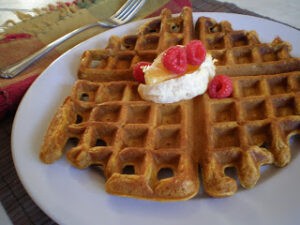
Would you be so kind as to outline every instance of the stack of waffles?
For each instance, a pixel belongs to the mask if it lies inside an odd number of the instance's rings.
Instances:
[[[191,8],[183,8],[181,15],[171,15],[170,11],[164,9],[160,18],[154,19],[140,27],[138,34],[121,37],[111,37],[105,49],[87,51],[83,54],[76,83],[70,95],[56,113],[47,131],[40,154],[41,160],[46,163],[52,163],[61,157],[69,139],[77,141],[66,153],[68,161],[77,168],[97,167],[103,169],[106,180],[106,192],[116,195],[160,201],[172,201],[189,199],[199,193],[201,179],[206,193],[214,197],[230,196],[236,192],[239,184],[246,188],[254,187],[260,176],[260,166],[267,164],[273,164],[282,167],[289,163],[291,157],[289,145],[289,137],[300,132],[300,59],[290,56],[291,45],[277,38],[271,43],[261,43],[255,31],[233,30],[230,23],[226,21],[218,23],[211,18],[199,17],[194,27]],[[217,73],[224,73],[232,77],[233,85],[233,94],[227,99],[212,99],[206,94],[188,100],[170,104],[158,104],[141,99],[137,91],[138,83],[133,80],[132,67],[139,61],[153,61],[159,53],[173,45],[184,45],[193,39],[199,39],[204,43],[207,49],[217,61]],[[227,168],[234,168],[237,172],[237,177],[231,177],[226,172]]]

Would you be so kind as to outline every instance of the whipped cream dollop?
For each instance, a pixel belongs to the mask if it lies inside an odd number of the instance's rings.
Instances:
[[[146,79],[146,84],[140,84],[138,88],[138,92],[143,99],[151,101],[158,103],[173,103],[178,101],[191,99],[195,97],[204,93],[207,89],[208,84],[211,79],[215,76],[215,69],[214,60],[210,54],[207,54],[204,61],[197,69],[180,76],[160,82],[148,84]],[[144,68],[145,75],[147,74],[147,70],[151,70],[153,66],[148,66]]]

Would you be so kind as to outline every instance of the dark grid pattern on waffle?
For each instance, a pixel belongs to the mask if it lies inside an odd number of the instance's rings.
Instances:
[[[300,133],[300,72],[292,72],[284,74],[276,75],[234,77],[233,80],[234,90],[232,98],[219,100],[213,99],[209,99],[208,95],[203,95],[204,105],[207,105],[206,111],[206,115],[208,115],[206,127],[209,138],[205,157],[210,159],[209,165],[215,163],[219,165],[218,168],[210,172],[215,174],[214,179],[219,179],[224,181],[228,178],[225,172],[225,167],[235,167],[238,171],[240,182],[244,187],[252,187],[256,182],[259,177],[259,166],[268,163],[273,163],[278,166],[284,166],[290,161],[290,151],[288,143],[288,136],[296,132]],[[208,178],[211,174],[206,174],[205,170],[204,173]],[[212,179],[206,182],[217,182]],[[244,163],[247,161],[248,165]]]
[[[120,82],[98,83],[79,80],[74,87],[73,92],[71,97],[78,114],[75,124],[69,124],[70,137],[77,137],[79,140],[78,145],[67,152],[67,157],[75,167],[83,168],[94,165],[100,165],[105,168],[105,175],[108,179],[107,186],[114,175],[118,174],[124,177],[132,176],[132,180],[136,180],[136,182],[141,182],[141,176],[144,180],[141,185],[148,185],[154,189],[159,186],[162,192],[163,187],[162,183],[171,183],[177,180],[185,180],[192,179],[188,176],[184,176],[184,174],[193,174],[197,173],[191,159],[192,149],[187,138],[191,138],[188,116],[190,107],[187,107],[187,102],[176,103],[172,104],[157,104],[149,102],[141,101],[137,94],[137,83]],[[118,177],[120,186],[123,178]],[[80,113],[88,111],[87,115]],[[159,196],[163,199],[167,196]],[[127,191],[132,190],[127,187]],[[197,186],[197,180],[194,186]]]
[[[218,23],[213,18],[203,17],[199,17],[195,26],[196,38],[202,41],[207,49],[217,61],[216,63],[217,67],[217,72],[220,73],[229,72],[228,74],[232,76],[237,75],[257,75],[262,73],[271,74],[278,72],[279,68],[283,72],[293,71],[291,69],[299,70],[299,59],[293,59],[290,54],[291,47],[288,43],[284,42],[279,38],[275,38],[272,43],[261,43],[256,32],[255,31],[233,30],[230,23],[226,21],[222,21]],[[254,63],[256,67],[260,67],[261,71],[255,70],[253,68]],[[284,62],[284,67],[277,67]],[[231,69],[227,67],[231,65]],[[279,65],[275,67],[276,63]]]
[[[81,106],[85,108],[93,108],[96,104],[100,104],[105,102],[118,101],[137,101],[141,100],[137,90],[138,83],[134,82],[126,82],[120,81],[104,83],[91,82],[82,80],[78,80],[75,84],[71,96],[71,98],[75,101]]]
[[[98,50],[89,50],[84,52],[81,58],[81,61],[78,73],[79,78],[83,79],[94,80],[101,74],[101,80],[106,81],[116,80],[120,80],[119,77],[124,77],[124,80],[132,80],[132,65],[136,63],[136,53],[132,50],[126,49],[121,43],[121,39],[113,35],[109,40],[109,42],[106,49]]]
[[[173,16],[169,10],[163,10],[160,18],[152,20],[141,27],[137,35],[127,35],[122,38],[114,37],[110,38],[109,42],[106,48],[102,50],[91,50],[84,52],[82,57],[78,75],[80,77],[78,78],[96,81],[125,80],[132,80],[132,68],[137,62],[144,61],[153,62],[159,53],[171,46],[180,44],[184,45],[192,39],[193,35],[193,22],[191,9],[187,8],[184,8],[180,16]]]
[[[152,53],[159,53],[171,46],[178,45],[184,45],[188,43],[192,37],[193,33],[193,24],[192,11],[188,8],[184,8],[179,16],[173,16],[169,10],[164,10],[162,13],[161,18],[150,22],[142,27],[139,33],[134,49],[137,51],[138,55],[142,55]]]

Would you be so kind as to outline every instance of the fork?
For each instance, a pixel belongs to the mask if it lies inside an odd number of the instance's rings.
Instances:
[[[113,15],[105,20],[100,21],[90,24],[83,26],[70,32],[50,43],[38,51],[20,61],[5,68],[0,70],[0,78],[12,78],[16,76],[27,68],[32,64],[38,60],[62,43],[75,35],[93,27],[100,26],[107,28],[112,28],[124,24],[133,18],[136,14],[139,11],[146,1],[147,0],[128,0],[122,5],[120,9],[116,11]]]

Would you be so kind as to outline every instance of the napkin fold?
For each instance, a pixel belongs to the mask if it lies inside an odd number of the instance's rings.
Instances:
[[[71,3],[58,3],[55,5],[49,5],[42,9],[35,9],[36,16],[19,13],[18,15],[22,22],[16,24],[10,21],[7,22],[12,24],[6,30],[4,34],[0,34],[0,68],[3,68],[14,63],[38,50],[59,37],[81,26],[101,19],[101,17],[105,18],[112,14],[114,10],[122,5],[125,1],[113,0],[103,0],[101,1],[75,1]],[[13,113],[16,109],[26,91],[43,70],[60,55],[77,44],[86,39],[106,30],[99,27],[97,28],[88,30],[72,38],[58,47],[46,56],[31,66],[18,76],[12,79],[4,79],[0,78],[0,119],[4,118],[8,113]],[[143,9],[136,15],[135,20],[158,16],[163,8],[169,8],[174,13],[179,13],[184,6],[192,6],[190,0],[170,0],[150,1],[145,2]]]

